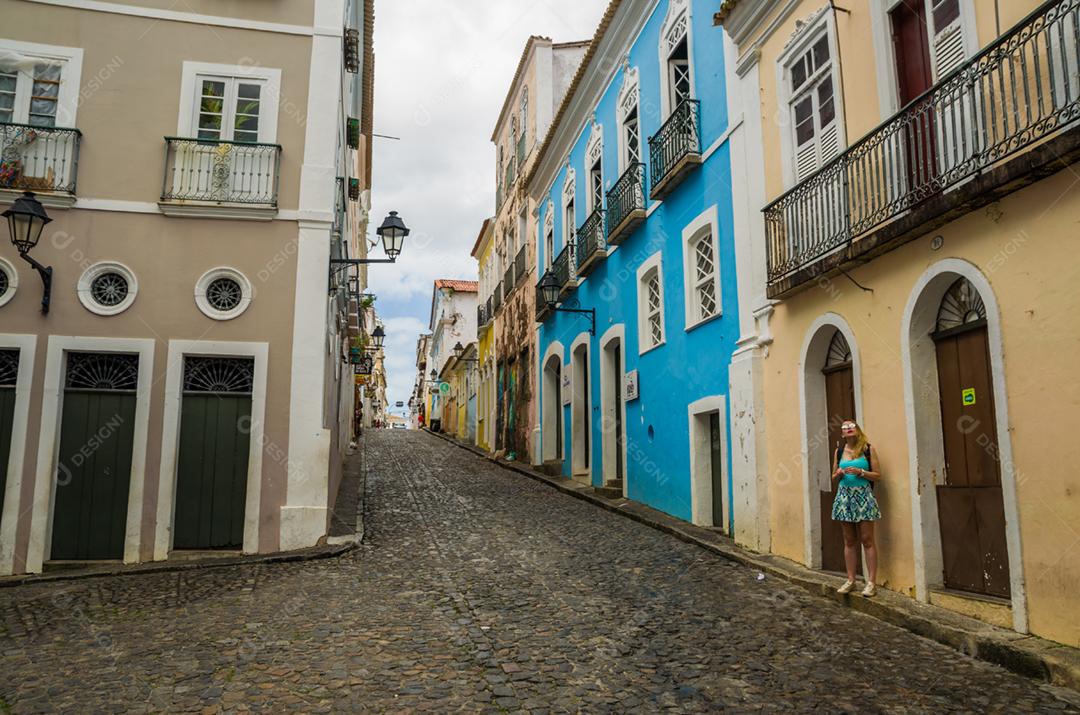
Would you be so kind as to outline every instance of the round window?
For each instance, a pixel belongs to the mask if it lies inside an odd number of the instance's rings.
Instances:
[[[14,297],[15,291],[18,285],[18,276],[13,265],[5,259],[0,258],[0,307],[8,302]]]
[[[106,272],[97,276],[91,281],[90,288],[91,297],[96,303],[104,307],[111,308],[121,304],[126,298],[128,294],[128,280],[122,275],[115,272]]]
[[[106,316],[115,315],[122,312],[132,305],[137,295],[138,287],[135,275],[127,266],[114,262],[102,262],[89,267],[78,280],[77,290],[80,301],[86,309],[95,314]]]
[[[206,272],[198,281],[195,288],[195,298],[197,306],[206,316],[216,320],[230,320],[240,315],[246,310],[252,299],[252,287],[250,281],[241,273],[235,269],[227,267],[219,267]]]
[[[239,283],[231,277],[219,277],[210,282],[207,288],[206,295],[207,301],[214,309],[224,312],[232,311],[240,305],[243,297],[243,292]]]

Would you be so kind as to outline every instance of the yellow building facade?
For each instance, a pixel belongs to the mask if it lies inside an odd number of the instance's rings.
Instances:
[[[831,473],[841,419],[857,419],[879,454],[882,479],[874,488],[883,516],[876,524],[880,586],[1015,630],[1074,645],[1080,640],[1080,477],[1069,467],[1080,455],[1074,427],[1080,423],[1080,382],[1070,368],[1080,343],[1080,266],[1074,250],[1080,196],[1075,163],[1080,156],[1080,83],[1076,33],[1080,3],[1073,1],[875,0],[847,3],[726,0],[714,17],[729,37],[728,89],[733,116],[742,116],[730,139],[736,178],[736,231],[746,237],[739,250],[741,307],[749,390],[767,407],[758,430],[757,468],[768,481],[757,507],[769,514],[768,550],[813,568],[843,571],[841,536],[831,517]]]
[[[496,414],[496,365],[495,340],[491,302],[488,298],[481,303],[477,329],[478,391],[476,418],[476,445],[488,452],[494,452],[494,434]],[[484,221],[470,254],[478,263],[479,288],[481,296],[488,296],[498,280],[492,268],[494,251],[494,221],[490,218]]]

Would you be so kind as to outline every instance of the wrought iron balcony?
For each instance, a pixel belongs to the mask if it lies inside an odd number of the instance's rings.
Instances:
[[[503,299],[503,284],[500,282],[495,289],[492,296],[492,315],[494,315],[501,307]]]
[[[49,193],[66,194],[74,198],[81,132],[74,128],[41,127],[24,124],[0,123],[0,189],[19,191],[32,191],[41,195],[42,200]]]
[[[571,240],[556,257],[552,264],[551,271],[555,276],[560,288],[560,298],[565,297],[576,287],[576,273],[575,244],[572,236]]]
[[[161,200],[168,203],[203,202],[214,204],[234,204],[276,207],[281,146],[277,144],[256,143],[165,137],[166,147],[164,180]]]
[[[1075,122],[1080,116],[1080,77],[1075,69],[1079,46],[1076,31],[1080,0],[1051,0],[805,180],[764,208],[769,297],[777,297],[852,260],[886,251],[954,219],[958,205],[969,212],[1067,165],[1070,155],[1080,156],[1080,139]],[[1025,149],[1023,161],[1002,161]]]
[[[655,135],[649,139],[652,185],[651,198],[658,200],[670,194],[686,174],[702,162],[699,124],[700,100],[684,99],[674,110]]]
[[[524,244],[518,251],[515,257],[514,261],[515,283],[520,284],[527,271],[526,259],[526,247]]]
[[[606,212],[601,208],[596,208],[577,231],[576,259],[577,263],[577,275],[586,276],[601,261],[606,257],[606,245],[604,217]]]
[[[607,205],[606,218],[607,242],[611,245],[618,245],[631,235],[634,229],[646,219],[645,188],[645,164],[632,162],[606,194]]]
[[[504,272],[504,276],[502,284],[504,289],[504,298],[508,299],[510,294],[513,292],[515,285],[514,267],[512,262],[507,266]]]
[[[478,327],[482,328],[486,326],[490,320],[490,316],[488,312],[490,303],[486,301],[478,305],[477,310],[477,323]]]
[[[539,288],[544,279],[552,271],[548,270],[543,273],[537,284],[535,292],[536,321],[542,322],[552,311],[544,300],[543,291]]]

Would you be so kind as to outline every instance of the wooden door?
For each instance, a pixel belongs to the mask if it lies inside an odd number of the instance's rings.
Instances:
[[[832,519],[832,508],[835,494],[831,487],[834,483],[831,478],[832,464],[837,446],[842,440],[841,425],[844,420],[850,420],[855,418],[854,375],[849,352],[848,359],[837,364],[827,364],[823,371],[825,378],[827,422],[829,452],[827,472],[830,482],[819,485],[819,507],[820,511],[822,568],[829,571],[845,572],[843,533],[841,524]],[[842,339],[842,335],[837,331],[837,335]],[[861,570],[861,563],[856,569]]]
[[[251,358],[226,358],[190,356],[185,359],[178,456],[173,539],[173,549],[241,549],[243,544],[250,444],[253,362]]]
[[[719,528],[723,526],[723,494],[724,490],[723,479],[723,467],[722,448],[720,428],[720,416],[717,411],[709,414],[710,454],[710,459],[712,494],[712,525]]]
[[[890,16],[900,106],[905,107],[918,98],[933,85],[933,70],[930,52],[925,0],[901,0]],[[905,127],[904,140],[906,173],[909,191],[936,178],[937,170],[935,111],[931,103],[925,102],[907,109],[911,120]]]
[[[998,458],[998,447],[987,332],[984,320],[935,334],[942,420],[942,436],[945,460],[945,484],[936,487],[940,525],[945,585],[950,588],[1006,598],[1011,594],[1003,499]]]
[[[135,421],[138,355],[124,354],[68,353],[63,399],[50,554],[52,560],[121,559],[124,554],[128,495],[131,476],[133,439]]]
[[[14,409],[19,359],[19,350],[0,350],[0,517],[2,517],[7,476],[8,462],[10,454],[12,433],[14,425]]]

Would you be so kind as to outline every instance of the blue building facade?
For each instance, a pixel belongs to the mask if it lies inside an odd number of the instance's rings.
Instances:
[[[537,199],[538,321],[537,384],[541,462],[578,481],[623,492],[624,496],[693,523],[732,529],[729,368],[740,335],[732,203],[732,181],[723,33],[712,25],[715,2],[707,0],[625,0],[607,14],[545,142],[528,187]],[[552,310],[544,299],[545,287],[550,295],[558,288],[558,309]],[[595,331],[588,312],[595,309]]]

